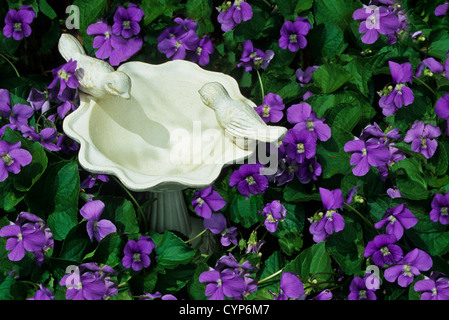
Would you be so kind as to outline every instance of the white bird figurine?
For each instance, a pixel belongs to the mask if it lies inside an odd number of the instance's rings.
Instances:
[[[108,95],[118,96],[126,99],[130,98],[131,81],[128,75],[120,71],[116,71],[110,64],[105,61],[88,56],[81,44],[74,36],[65,33],[59,38],[58,49],[61,54],[66,61],[72,60],[77,61],[77,69],[75,72],[79,82],[79,89],[87,94],[100,98],[104,97]]]
[[[229,94],[222,84],[215,82],[209,82],[202,86],[199,93],[204,104],[213,109],[215,112],[217,120],[221,127],[224,128],[226,134],[230,135],[233,139],[235,144],[244,149],[247,149],[249,141],[254,140],[270,143],[282,140],[287,132],[286,128],[279,126],[268,126],[262,119],[252,106],[247,104],[242,101],[231,98]]]

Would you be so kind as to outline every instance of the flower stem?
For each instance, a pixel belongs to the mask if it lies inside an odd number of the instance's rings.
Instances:
[[[258,281],[258,284],[260,284],[269,280],[277,276],[281,273],[282,273],[283,269],[281,269],[267,277],[262,279]]]
[[[193,238],[190,239],[184,242],[184,243],[188,243],[191,242],[200,237],[205,233],[207,229],[205,229],[203,230]]]
[[[138,210],[142,217],[143,223],[145,227],[148,227],[145,214],[142,209],[140,205],[135,198],[125,186],[115,177],[113,177],[116,182],[121,186],[128,195],[132,201],[136,206]]]
[[[256,69],[257,74],[258,78],[261,91],[262,101],[263,104],[264,96],[265,98],[263,83],[258,69]]]
[[[9,63],[14,70],[17,76],[18,77],[20,78],[21,77],[17,69],[14,65],[6,56],[1,53],[0,54],[0,55],[3,59]]]
[[[344,204],[358,215],[369,225],[374,229],[377,231],[378,231],[371,222],[356,209],[348,204],[346,203]]]
[[[437,96],[437,93],[428,85],[422,80],[415,76],[412,77],[423,85],[429,90],[436,96]]]

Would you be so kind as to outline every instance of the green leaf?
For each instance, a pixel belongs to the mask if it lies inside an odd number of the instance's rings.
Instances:
[[[276,0],[275,2],[280,12],[283,16],[285,20],[291,20],[293,21],[298,15],[298,14],[311,8],[313,4],[313,0]]]
[[[236,26],[234,30],[234,37],[236,42],[242,42],[246,40],[255,40],[261,38],[265,29],[266,24],[269,23],[269,13],[263,10],[256,5],[252,5],[253,16],[250,20],[241,23]]]
[[[142,0],[141,7],[145,14],[143,22],[144,25],[147,25],[154,21],[157,18],[164,15],[171,18],[173,11],[177,10],[179,5],[173,0]]]
[[[315,0],[314,6],[315,20],[317,25],[323,23],[333,23],[342,30],[348,29],[350,23],[353,21],[352,14],[356,8],[362,7],[360,3],[356,3],[352,0]]]
[[[446,55],[448,51],[449,41],[449,35],[447,31],[445,30],[437,30],[439,31],[432,32],[429,38],[430,38],[431,43],[428,52],[429,55],[442,60],[444,60],[448,57]]]
[[[345,64],[345,69],[351,74],[353,78],[350,82],[354,84],[357,88],[364,96],[368,97],[369,93],[369,88],[368,83],[372,78],[372,65],[366,61],[359,57],[355,56],[356,57],[351,57],[351,61],[346,65]]]
[[[206,298],[205,293],[206,284],[204,283],[199,282],[199,278],[200,274],[204,272],[209,270],[209,266],[204,262],[199,262],[201,263],[198,263],[194,274],[191,281],[188,285],[187,287],[189,295],[190,296],[192,300],[207,300],[207,296]]]
[[[13,183],[11,179],[6,179],[6,180],[0,183],[0,207],[4,210],[8,212],[14,210],[16,206],[17,205],[22,201],[25,196],[25,193],[23,192],[18,191],[14,188]]]
[[[13,276],[4,276],[0,285],[0,300],[14,300],[14,298],[11,294],[11,288],[14,284],[16,282]]]
[[[195,250],[193,249],[177,236],[173,233],[169,231],[166,231],[162,234],[155,233],[151,236],[156,246],[156,255],[157,257],[156,262],[158,269],[173,269],[180,265],[184,265],[189,263],[195,255]]]
[[[399,161],[389,168],[391,172],[395,174],[396,184],[402,195],[407,198],[413,200],[423,200],[428,198],[429,194],[427,187],[426,179],[425,179],[421,164],[418,159],[414,158],[408,158]]]
[[[315,191],[315,192],[311,193],[311,192],[306,190],[306,186],[298,181],[299,180],[295,179],[294,180],[286,184],[283,194],[284,199],[288,202],[302,202],[317,201],[321,201],[321,197],[319,193]]]
[[[349,217],[344,214],[345,226],[342,231],[332,234],[326,241],[326,249],[346,274],[351,275],[361,270],[364,259],[363,255],[364,251],[363,235],[361,226]]]
[[[284,271],[288,271],[293,272],[299,275],[301,279],[306,280],[310,279],[311,277],[319,282],[324,282],[317,287],[324,289],[328,287],[328,283],[323,283],[330,280],[332,271],[332,267],[330,258],[325,246],[325,241],[313,245],[303,251],[294,259],[285,266]]]
[[[445,226],[437,222],[430,221],[428,214],[425,214],[418,212],[413,208],[409,208],[419,221],[413,228],[406,230],[406,234],[417,247],[427,252],[433,256],[441,256],[448,252],[449,252],[449,232],[447,232]]]
[[[58,16],[57,15],[56,13],[46,0],[39,0],[39,11],[46,15],[48,17],[53,20],[54,19]]]
[[[198,23],[198,27],[197,34],[206,34],[214,31],[214,26],[211,21],[211,16],[213,9],[213,2],[210,0],[188,0],[186,4],[186,12],[188,17]]]
[[[322,93],[328,94],[333,92],[337,90],[341,87],[346,83],[352,79],[352,75],[341,66],[337,64],[323,64],[314,72],[312,76],[315,86],[319,88]]]
[[[157,282],[153,291],[157,291],[166,293],[170,293],[174,294],[186,286],[189,281],[191,280],[194,275],[196,269],[196,265],[190,262],[189,264],[178,267],[172,270],[166,270],[165,274],[160,273],[158,276]]]
[[[121,258],[123,249],[121,244],[121,240],[117,233],[113,233],[109,234],[101,240],[96,249],[92,261],[105,264],[114,268],[121,263]]]
[[[106,196],[101,195],[95,198],[102,201],[105,204],[105,208],[102,214],[101,219],[107,219],[113,222],[119,232],[124,233],[134,234],[139,232],[139,228],[136,213],[134,209],[133,205],[130,201],[122,197]]]
[[[331,59],[339,55],[347,48],[347,44],[344,40],[344,35],[341,29],[330,23],[324,23],[314,27],[310,32],[308,36],[310,51],[315,52],[325,59]]]
[[[62,244],[61,252],[59,254],[59,258],[69,259],[77,261],[81,261],[88,249],[91,242],[88,236],[86,228],[86,224],[87,223],[83,222],[74,227],[70,231],[67,235]]]
[[[243,227],[248,228],[257,223],[262,217],[259,213],[263,207],[263,197],[260,195],[252,195],[247,199],[243,196],[237,193],[230,206],[230,219],[236,223],[240,223]]]
[[[68,161],[61,161],[48,167],[45,173],[41,178],[26,195],[25,200],[31,211],[41,217],[47,219],[47,223],[51,230],[55,240],[63,240],[74,226],[78,224],[78,204],[80,185],[80,181],[77,162]]]
[[[343,150],[344,145],[345,144],[339,141],[348,141],[352,139],[351,135],[342,133],[336,129],[332,133],[333,136],[328,140],[326,142],[322,142],[317,145],[317,160],[320,164],[322,168],[322,176],[324,179],[328,179],[338,174],[346,175],[351,174],[350,155]]]

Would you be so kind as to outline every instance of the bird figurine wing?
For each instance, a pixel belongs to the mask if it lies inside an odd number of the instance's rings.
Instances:
[[[288,129],[278,126],[268,126],[261,118],[253,107],[240,100],[232,99],[224,87],[219,82],[211,82],[205,84],[199,91],[202,101],[208,106],[214,110],[218,121],[225,131],[228,136],[232,137],[235,143],[240,147],[247,149],[249,141],[254,140],[270,143],[280,141],[285,135]]]

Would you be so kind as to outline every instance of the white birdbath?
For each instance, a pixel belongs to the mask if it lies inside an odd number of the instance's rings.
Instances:
[[[222,73],[207,71],[195,64],[187,61],[177,60],[158,65],[136,62],[128,62],[117,68],[131,78],[131,98],[127,100],[116,96],[108,96],[104,98],[96,98],[81,92],[79,108],[64,119],[63,126],[64,132],[70,137],[80,143],[79,160],[82,167],[91,173],[115,175],[130,191],[145,192],[155,199],[148,213],[150,229],[160,233],[166,230],[176,230],[190,237],[196,235],[202,228],[201,220],[189,216],[182,190],[189,188],[202,188],[214,183],[225,165],[241,162],[254,154],[254,150],[245,150],[237,146],[232,140],[225,136],[223,128],[218,124],[215,112],[204,104],[198,92],[204,84],[211,82],[220,82],[228,92],[231,98],[242,101],[253,107],[257,106],[241,94],[237,82],[231,77]]]

